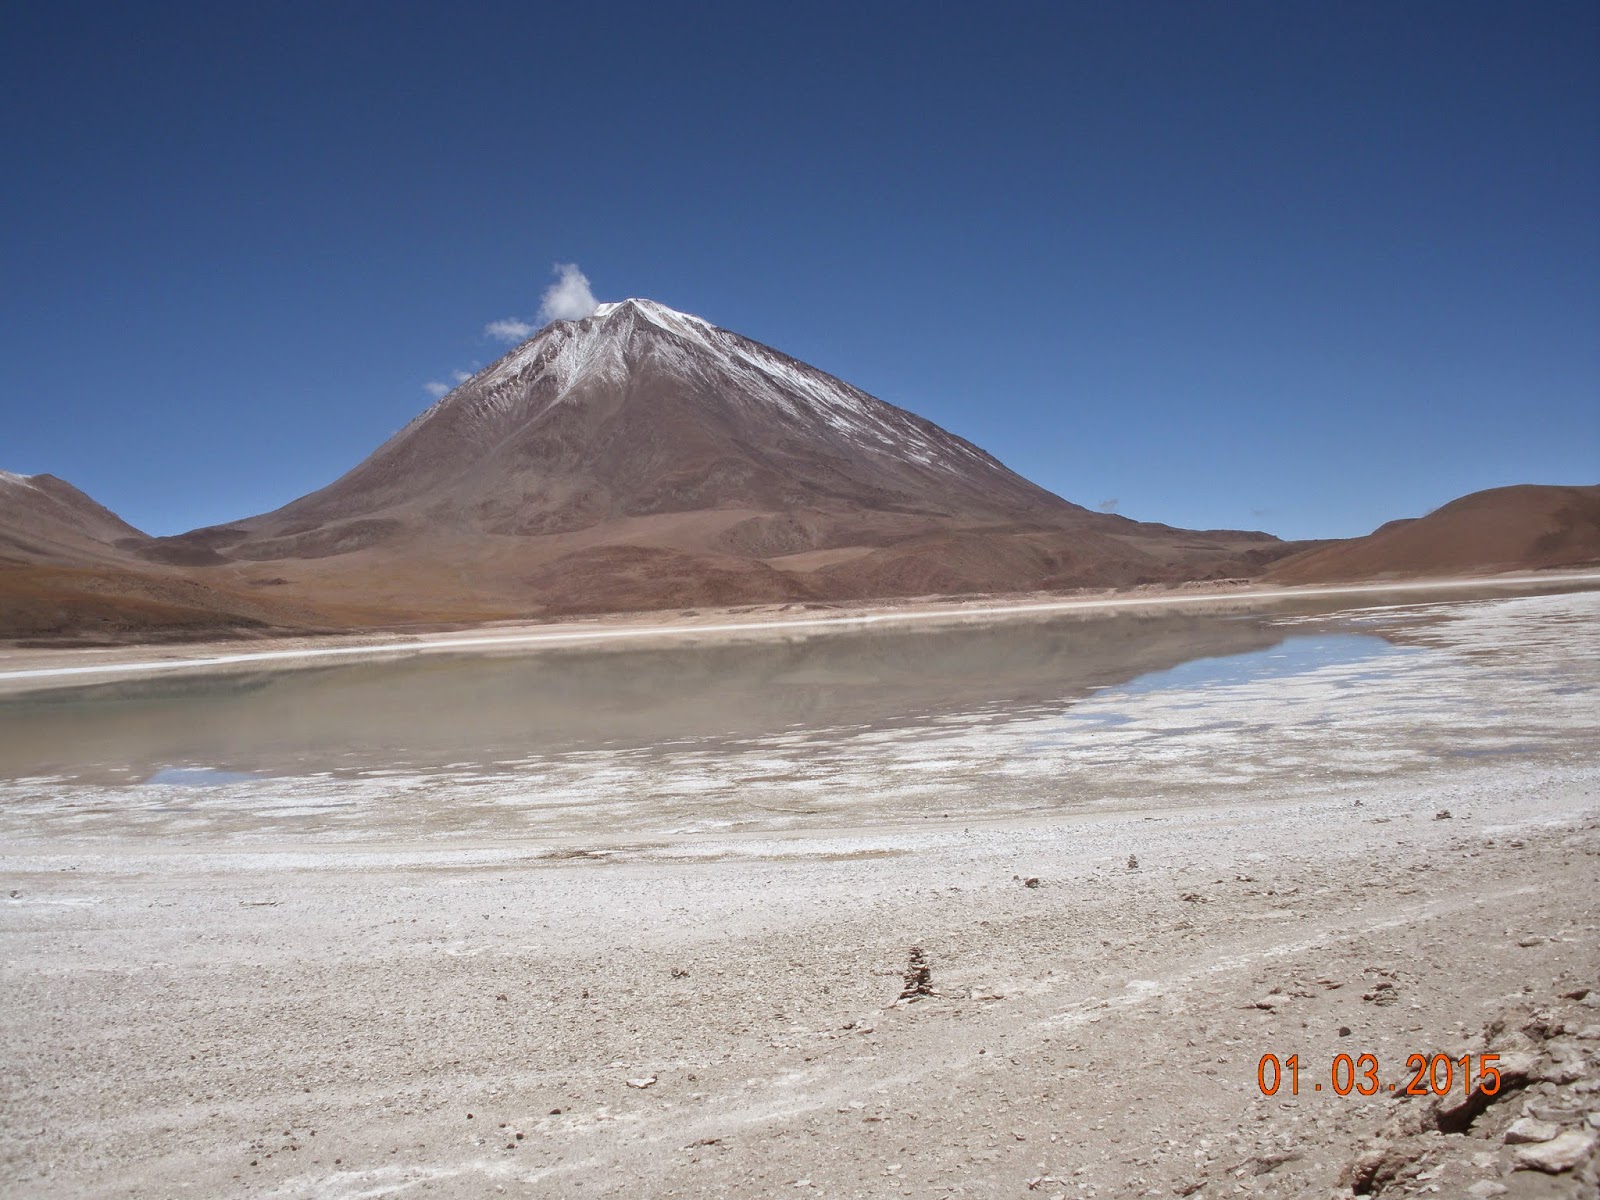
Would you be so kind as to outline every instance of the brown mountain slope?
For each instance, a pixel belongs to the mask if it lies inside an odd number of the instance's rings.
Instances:
[[[1267,571],[1267,578],[1274,583],[1297,584],[1454,575],[1600,565],[1600,486],[1561,486],[1517,485],[1468,494],[1416,520],[1391,521],[1365,537],[1318,548],[1281,560]]]
[[[0,562],[27,563],[92,562],[123,561],[126,556],[116,543],[142,539],[146,536],[67,482],[47,474],[26,476],[0,470]]]
[[[146,559],[233,568],[247,579],[263,574],[286,578],[289,592],[317,603],[502,615],[1123,584],[1248,573],[1292,548],[1262,533],[1183,531],[1088,511],[1028,482],[971,443],[767,346],[650,301],[628,300],[579,321],[556,321],[447,396],[337,481],[272,513],[138,547]]]
[[[29,639],[108,639],[233,636],[283,629],[301,631],[333,624],[327,617],[291,600],[287,603],[219,575],[201,582],[163,565],[142,561],[135,554],[152,540],[71,485],[51,475],[24,476],[0,470],[0,636]]]

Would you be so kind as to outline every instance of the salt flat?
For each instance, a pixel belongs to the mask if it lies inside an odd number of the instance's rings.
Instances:
[[[815,721],[663,746],[567,747],[492,765],[474,761],[238,780],[201,787],[32,775],[0,783],[0,1002],[4,1003],[0,1181],[15,1196],[765,1195],[1329,1194],[1380,1129],[1398,1159],[1388,1193],[1498,1179],[1514,1159],[1499,1130],[1528,1103],[1565,1104],[1595,1075],[1597,998],[1600,955],[1600,774],[1595,760],[1600,597],[1583,592],[1272,616],[1294,639],[1074,691],[1067,701],[932,707],[914,720]],[[1480,1136],[1396,1129],[1428,1102],[1308,1091],[1336,1053],[1371,1054],[1403,1085],[1409,1053],[1470,1052],[1488,1022],[1537,1010],[1562,1014],[1540,1051],[1576,1074],[1518,1090],[1480,1119]],[[1262,1096],[1256,1066],[1268,1051],[1309,1064],[1300,1096]],[[896,1006],[910,946],[925,949],[937,995]],[[1538,1176],[1542,1196],[1583,1184]]]

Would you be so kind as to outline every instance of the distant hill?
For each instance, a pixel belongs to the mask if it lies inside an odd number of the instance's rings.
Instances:
[[[116,544],[145,539],[144,535],[78,489],[50,474],[26,476],[0,470],[0,562],[29,563],[124,561],[127,553]]]
[[[1421,518],[1388,522],[1370,535],[1305,551],[1279,561],[1268,569],[1266,579],[1273,583],[1304,584],[1462,575],[1600,565],[1600,486],[1515,485],[1476,492],[1453,501]]]
[[[204,581],[142,560],[136,552],[153,541],[72,485],[48,474],[26,476],[0,470],[0,636],[36,640],[99,638],[109,640],[234,636],[280,628],[302,630],[330,624],[302,605],[277,603],[270,595],[253,595],[222,577]]]

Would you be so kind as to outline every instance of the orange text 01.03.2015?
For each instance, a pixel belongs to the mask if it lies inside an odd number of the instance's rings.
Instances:
[[[1461,1087],[1465,1095],[1479,1089],[1486,1095],[1493,1095],[1501,1088],[1497,1054],[1465,1055],[1452,1059],[1449,1055],[1413,1053],[1405,1060],[1409,1079],[1383,1084],[1379,1059],[1373,1054],[1338,1054],[1331,1060],[1326,1081],[1311,1081],[1311,1091],[1330,1090],[1340,1096],[1355,1094],[1369,1096],[1385,1092],[1410,1095],[1446,1095],[1455,1087]],[[1263,1095],[1276,1095],[1286,1084],[1290,1095],[1299,1095],[1302,1087],[1299,1055],[1291,1055],[1281,1060],[1273,1053],[1264,1054],[1258,1062],[1258,1085]]]

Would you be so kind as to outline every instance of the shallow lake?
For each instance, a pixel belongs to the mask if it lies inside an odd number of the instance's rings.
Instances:
[[[1573,630],[1592,640],[1597,592],[1492,600],[1455,593],[1447,597],[1210,602],[1198,608],[865,631],[719,644],[378,658],[288,669],[159,676],[0,698],[0,832],[208,832],[299,837],[444,836],[598,827],[638,831],[949,818],[951,814],[1040,811],[1164,790],[1185,801],[1220,785],[1388,770],[1447,754],[1543,753],[1560,734],[1561,722],[1519,710],[1533,698],[1564,713],[1592,709],[1594,661],[1571,661]]]

